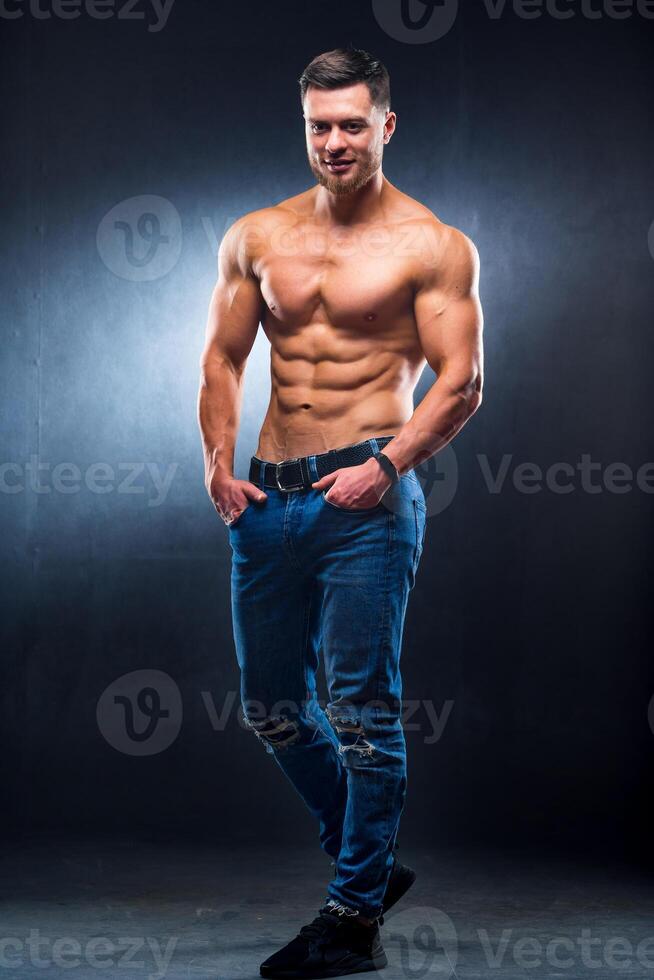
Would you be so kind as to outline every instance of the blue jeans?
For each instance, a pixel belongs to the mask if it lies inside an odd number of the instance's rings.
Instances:
[[[272,755],[319,823],[321,847],[333,858],[336,875],[327,888],[327,901],[372,919],[380,916],[407,785],[405,740],[401,722],[402,684],[399,665],[406,608],[422,552],[426,521],[426,499],[412,469],[388,490],[377,506],[363,510],[343,509],[325,499],[325,493],[311,488],[288,492],[263,486],[268,499],[262,504],[251,502],[228,531],[232,552],[231,594],[234,637],[241,678],[241,700],[245,721]],[[325,711],[318,702],[315,678],[322,650],[329,699]],[[314,455],[308,459],[314,480],[318,479]],[[376,439],[366,440],[377,452]]]

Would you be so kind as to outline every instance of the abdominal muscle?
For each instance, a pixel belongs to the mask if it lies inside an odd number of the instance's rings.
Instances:
[[[404,342],[399,334],[383,332],[383,349],[373,336],[353,337],[329,328],[330,337],[326,336],[326,324],[320,323],[314,333],[310,326],[282,338],[266,329],[271,345],[271,365],[272,387],[270,403],[260,432],[256,456],[272,463],[295,457],[322,453],[377,436],[396,435],[413,413],[413,392],[425,363],[421,350],[411,342],[411,334],[402,330]]]

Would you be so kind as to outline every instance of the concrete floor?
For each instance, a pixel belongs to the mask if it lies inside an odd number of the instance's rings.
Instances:
[[[2,846],[0,928],[0,978],[65,977],[80,980],[107,978],[212,978],[236,980],[258,977],[259,963],[296,934],[300,926],[317,915],[330,874],[329,862],[319,850],[224,846],[175,842],[34,840]],[[625,866],[598,868],[568,860],[459,850],[444,852],[416,849],[400,839],[400,856],[420,873],[416,884],[386,919],[381,935],[390,963],[380,974],[386,980],[495,978],[502,980],[561,978],[596,980],[623,977],[654,980],[654,895],[649,877]]]

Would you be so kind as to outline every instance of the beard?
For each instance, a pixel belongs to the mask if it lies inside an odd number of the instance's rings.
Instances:
[[[321,158],[308,157],[310,167],[314,176],[318,182],[330,192],[339,196],[350,194],[358,190],[366,184],[381,165],[383,153],[382,149],[375,149],[363,158],[357,157],[355,171],[353,176],[331,174],[321,162]]]

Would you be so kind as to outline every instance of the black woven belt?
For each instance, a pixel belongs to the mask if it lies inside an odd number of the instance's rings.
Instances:
[[[374,455],[375,450],[370,440],[322,453],[288,459],[275,463],[261,460],[255,456],[251,457],[249,473],[249,481],[263,488],[269,487],[288,492],[310,488],[312,483],[339,468],[359,465]],[[389,443],[395,436],[383,436],[375,439],[379,450]],[[312,476],[308,462],[312,455],[316,460],[317,477]]]

